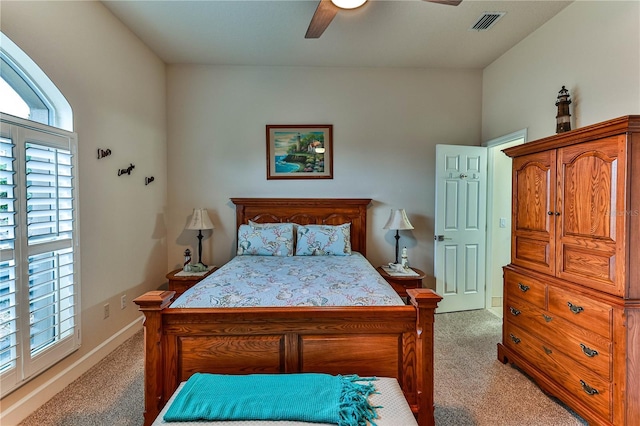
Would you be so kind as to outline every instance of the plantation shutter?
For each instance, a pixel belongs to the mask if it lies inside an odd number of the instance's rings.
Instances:
[[[26,185],[28,252],[31,355],[34,355],[49,345],[66,337],[73,333],[74,296],[73,287],[73,242],[72,237],[73,223],[71,163],[71,151],[32,143],[26,143]]]
[[[15,376],[16,362],[17,358],[16,289],[15,218],[15,195],[14,146],[10,138],[1,134],[0,139],[0,374]]]
[[[76,161],[75,154],[76,148],[75,135],[45,126],[31,127],[3,123],[2,134],[11,136],[4,138],[8,162],[13,166],[7,173],[7,185],[13,189],[13,199],[7,202],[6,212],[0,211],[0,220],[7,223],[1,230],[7,232],[7,240],[3,240],[2,279],[0,286],[0,314],[2,318],[2,334],[0,338],[0,373],[2,377],[2,395],[6,394],[5,389],[15,388],[72,352],[79,347],[79,252],[77,232],[77,190],[75,185]]]

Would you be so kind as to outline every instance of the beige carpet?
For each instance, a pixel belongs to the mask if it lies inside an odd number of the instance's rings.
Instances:
[[[143,425],[142,413],[144,400],[143,377],[144,362],[143,357],[143,332],[139,331],[86,373],[73,382],[23,421],[19,425],[36,426],[114,426]]]
[[[515,426],[523,425],[554,426],[587,425],[587,423],[553,399],[549,398],[531,381],[518,370],[497,360],[497,344],[501,339],[502,320],[489,312],[484,310],[436,315],[435,352],[435,387],[436,425],[492,425]]]
[[[496,346],[501,334],[501,320],[485,310],[436,315],[435,370],[436,425],[477,426],[558,426],[587,425],[584,421],[541,392],[538,387],[517,370],[497,361]],[[66,388],[21,423],[22,426],[108,426],[141,425],[143,408],[143,369],[142,332],[139,332],[88,372]]]

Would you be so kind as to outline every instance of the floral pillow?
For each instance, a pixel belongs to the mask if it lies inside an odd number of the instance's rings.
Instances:
[[[264,223],[256,222],[249,220],[248,223],[251,227],[258,228],[271,228],[280,226],[284,223],[277,222],[271,223]]]
[[[316,256],[327,255],[346,256],[351,254],[350,229],[350,223],[336,226],[328,225],[299,225],[297,230],[296,255],[301,256]]]
[[[288,223],[286,224],[280,224],[267,227],[256,227],[248,225],[241,225],[238,230],[238,246],[237,255],[281,256],[292,256],[294,243],[293,234],[293,225]]]

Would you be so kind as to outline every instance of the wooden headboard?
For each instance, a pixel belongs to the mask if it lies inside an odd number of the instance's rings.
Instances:
[[[299,199],[291,198],[230,198],[236,206],[236,225],[248,224],[249,220],[259,223],[295,223],[303,225],[314,224],[338,225],[351,222],[351,240],[352,250],[357,251],[366,257],[366,210],[372,199],[339,199],[303,198]]]

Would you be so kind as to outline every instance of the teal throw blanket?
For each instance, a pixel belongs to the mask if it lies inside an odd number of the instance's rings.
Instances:
[[[376,391],[371,381],[376,378],[361,378],[355,375],[349,376],[336,376],[315,373],[281,374],[225,375],[197,373],[189,378],[174,400],[164,416],[166,422],[210,420],[286,420],[336,424],[340,426],[366,426],[368,421],[375,426],[373,419],[377,418],[374,407],[368,401],[368,396]]]

